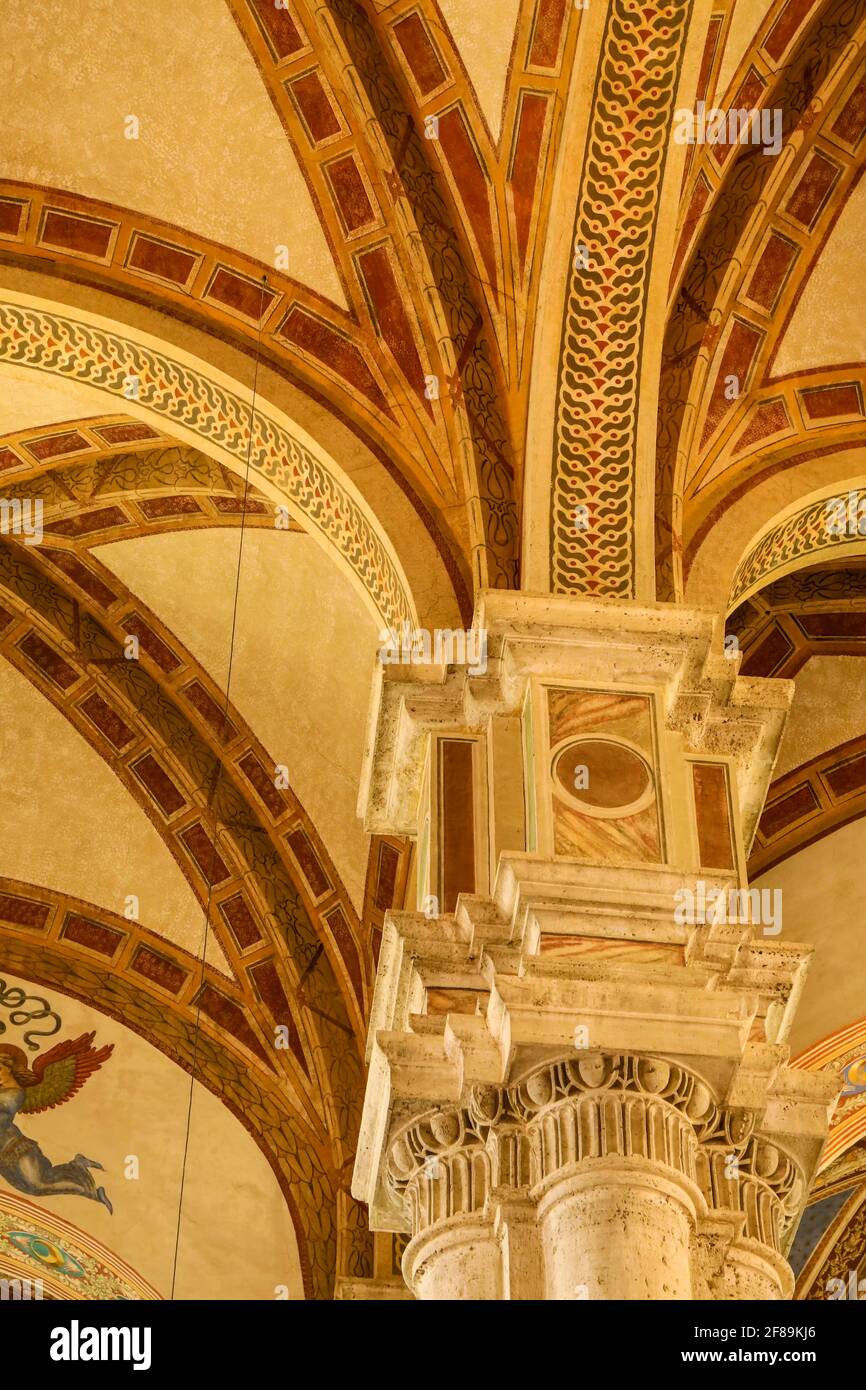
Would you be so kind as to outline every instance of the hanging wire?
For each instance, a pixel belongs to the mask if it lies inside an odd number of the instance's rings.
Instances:
[[[201,1006],[212,903],[213,885],[217,851],[217,816],[213,815],[211,856],[200,963],[201,973],[201,985],[196,1006],[192,1062],[191,1066],[173,1258],[170,1299],[174,1301],[191,1129],[191,1120],[200,1030]],[[225,730],[228,718],[246,517],[246,510],[249,487],[253,431],[261,354],[262,330],[268,281],[266,273],[262,278],[261,301],[248,429],[248,436],[239,540],[230,634],[229,652],[221,733]],[[207,804],[209,812],[213,809],[223,770],[222,761],[219,757],[208,795]]]

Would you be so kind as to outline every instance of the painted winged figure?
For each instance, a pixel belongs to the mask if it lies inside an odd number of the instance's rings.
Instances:
[[[23,1050],[10,1044],[0,1044],[0,1177],[17,1190],[33,1196],[77,1195],[99,1201],[112,1213],[113,1209],[103,1187],[96,1184],[90,1169],[101,1170],[102,1165],[77,1153],[69,1162],[54,1165],[46,1158],[38,1143],[21,1133],[14,1121],[18,1114],[35,1114],[62,1104],[79,1091],[89,1077],[101,1067],[113,1051],[112,1043],[96,1050],[92,1045],[95,1034],[91,1032],[60,1043],[35,1061],[31,1070]]]

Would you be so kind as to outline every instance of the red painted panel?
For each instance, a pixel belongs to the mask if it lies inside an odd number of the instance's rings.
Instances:
[[[416,12],[394,23],[394,33],[401,48],[420,92],[424,95],[442,85],[448,75],[421,18]]]
[[[380,332],[402,372],[432,417],[432,405],[424,396],[425,376],[401,294],[387,251],[383,245],[359,255],[358,261]]]
[[[390,414],[386,400],[375,378],[366,364],[362,355],[354,345],[323,322],[298,306],[293,306],[279,328],[277,335],[307,352],[355,387],[385,413]]]
[[[439,117],[439,143],[446,158],[480,250],[491,286],[496,290],[497,272],[493,226],[491,215],[489,184],[474,144],[469,133],[461,108],[456,107]]]
[[[526,93],[521,103],[518,128],[516,133],[511,175],[519,261],[521,269],[525,266],[529,236],[539,169],[539,161],[548,102],[546,98],[534,93]]]

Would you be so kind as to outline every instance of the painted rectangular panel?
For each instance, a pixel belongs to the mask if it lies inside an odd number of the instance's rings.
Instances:
[[[776,672],[793,652],[793,645],[781,628],[774,624],[769,631],[754,648],[748,651],[741,669],[743,675],[767,677]]]
[[[304,830],[298,827],[285,837],[286,841],[298,862],[314,898],[320,898],[330,891],[332,886],[319,860],[312,843]]]
[[[306,41],[301,34],[294,17],[290,12],[284,0],[279,6],[272,0],[249,0],[250,6],[263,32],[275,58],[280,61],[299,51],[306,46]]]
[[[110,506],[83,513],[76,516],[49,523],[44,529],[50,533],[75,538],[91,535],[99,531],[129,524],[129,517],[120,507]]]
[[[857,146],[866,128],[866,77],[864,77],[849,98],[832,128],[833,134],[852,146]]]
[[[118,224],[79,215],[60,209],[45,209],[40,233],[40,244],[71,251],[88,258],[103,259],[107,256]]]
[[[473,763],[473,744],[465,740],[442,739],[440,743],[440,843],[441,873],[440,877],[444,913],[453,912],[459,892],[473,892],[475,888],[475,829]]]
[[[322,82],[317,71],[313,70],[286,85],[313,143],[318,144],[332,138],[340,133],[341,127]]]
[[[76,431],[42,437],[23,445],[32,456],[41,461],[65,456],[71,454],[88,450],[93,447],[85,437]]]
[[[237,1003],[210,985],[206,983],[191,1002],[197,1007],[220,1028],[229,1033],[263,1062],[266,1067],[273,1069],[272,1060],[264,1050],[257,1036],[251,1027],[243,1010]]]
[[[173,961],[163,956],[144,945],[139,945],[130,963],[131,969],[174,995],[178,994],[188,978],[188,973]]]
[[[447,161],[478,245],[495,295],[498,276],[494,232],[491,213],[490,190],[485,171],[461,108],[457,106],[439,116],[438,141]]]
[[[787,204],[785,209],[788,214],[803,225],[810,228],[815,223],[839,177],[840,169],[820,153],[816,151]]]
[[[222,859],[208,834],[199,822],[182,833],[181,837],[201,872],[207,884],[216,885],[230,877],[230,872]]]
[[[25,211],[28,204],[22,200],[2,198],[0,202],[0,236],[16,238],[20,233]]]
[[[860,640],[866,637],[866,612],[858,611],[842,611],[840,612],[821,612],[797,615],[796,623],[811,641],[841,641]]]
[[[768,35],[764,45],[765,50],[775,61],[779,60],[790,45],[794,37],[815,5],[816,0],[788,0]]]
[[[362,968],[353,938],[342,909],[338,907],[326,915],[324,919],[333,936],[335,944],[343,960],[360,1006],[363,1011],[364,1004]]]
[[[149,236],[141,232],[135,232],[125,261],[127,268],[174,285],[186,287],[202,257],[184,247]]]
[[[304,1070],[309,1074],[298,1030],[283,986],[273,961],[265,961],[250,968],[249,975],[261,997],[276,1022],[287,1029],[287,1038],[290,1049]]]
[[[734,401],[745,391],[753,361],[764,335],[759,329],[742,320],[735,318],[723,351],[709,404],[701,444],[703,448],[730,409]],[[736,394],[732,391],[731,382],[736,379]]]
[[[137,504],[142,512],[149,520],[153,520],[191,514],[201,514],[202,509],[194,497],[190,495],[173,495],[139,500]]]
[[[204,297],[248,319],[256,325],[261,323],[276,300],[276,293],[266,288],[262,283],[240,274],[224,266],[217,266],[209,282]]]
[[[0,921],[36,930],[43,930],[49,917],[50,909],[46,904],[14,895],[0,894]]]
[[[209,498],[217,511],[224,515],[264,515],[269,514],[269,508],[267,504],[250,497],[231,497],[215,495]]]
[[[754,68],[750,68],[733,101],[731,109],[738,111],[755,111],[760,109],[762,105],[762,96],[767,84]],[[736,148],[736,144],[720,142],[711,146],[713,155],[720,165],[724,164],[732,152]]]
[[[163,672],[170,673],[181,665],[180,661],[167,645],[144,621],[138,614],[133,613],[124,618],[123,625],[125,632],[138,638],[140,648]]]
[[[824,775],[826,781],[835,796],[842,797],[861,791],[866,787],[866,755],[861,754],[826,771]]]
[[[239,761],[238,766],[244,774],[274,818],[278,819],[286,813],[287,801],[275,784],[275,773],[266,769],[252,751],[248,751]]]
[[[700,867],[731,870],[735,868],[736,862],[733,846],[727,775],[727,769],[724,764],[706,763],[692,763]]]
[[[103,609],[108,608],[118,597],[107,585],[73,554],[68,551],[55,550],[47,547],[41,547],[40,552],[59,570],[74,582],[82,591],[86,593]]]
[[[326,166],[326,172],[333,194],[336,206],[346,232],[351,233],[368,226],[376,220],[364,182],[353,156],[348,154]]]
[[[198,680],[194,680],[183,689],[183,693],[190,704],[226,744],[231,743],[237,736],[237,730],[225,714],[224,707],[214,700]]]
[[[31,631],[18,644],[21,651],[47,678],[64,690],[68,689],[80,678],[79,674],[51,647],[40,638],[36,633]]]
[[[801,400],[808,417],[814,420],[839,418],[845,416],[863,417],[863,406],[859,385],[856,381],[828,387],[807,389],[801,393]]]
[[[260,942],[262,938],[254,917],[243,895],[238,893],[220,903],[220,911],[228,924],[240,950],[246,950]]]
[[[568,6],[566,0],[539,0],[534,21],[529,56],[529,66],[553,70],[558,64],[565,18]]]
[[[74,913],[68,913],[60,934],[62,938],[109,957],[113,957],[119,946],[127,939],[123,933]]]
[[[549,768],[554,854],[611,863],[659,863],[663,856],[663,840],[658,797],[652,700],[644,694],[556,687],[547,690],[550,747]]]
[[[161,810],[168,816],[173,815],[186,804],[186,799],[172,780],[152,755],[148,753],[131,767],[133,771],[145,787]]]
[[[361,253],[358,258],[358,264],[378,330],[404,376],[432,418],[433,411],[429,400],[425,395],[425,374],[397,279],[386,247],[382,245]]]
[[[375,378],[357,347],[318,318],[295,304],[289,311],[277,331],[277,335],[311,355],[364,394],[383,412],[389,413],[387,402]]]
[[[109,444],[121,444],[159,438],[158,433],[146,425],[141,423],[130,422],[108,425],[96,428],[94,432]]]
[[[392,846],[384,842],[379,844],[378,868],[374,901],[376,908],[384,912],[393,906],[396,889],[397,872],[399,867],[400,857],[396,849]]]
[[[696,100],[704,100],[708,93],[710,77],[717,50],[723,23],[723,16],[714,14],[709,23],[695,93]]]
[[[773,232],[763,249],[746,292],[749,299],[768,311],[772,310],[780,294],[789,271],[798,252],[797,246],[793,243]]]
[[[420,16],[416,12],[408,15],[394,24],[394,33],[420,91],[423,96],[438,87],[446,80],[447,74]]]
[[[123,750],[134,738],[133,732],[114,710],[94,691],[78,707],[85,715],[117,750]]]
[[[673,262],[671,274],[671,284],[675,280],[687,249],[691,242],[698,224],[703,214],[705,206],[711,192],[711,188],[705,177],[701,173],[696,182],[689,207],[683,222],[683,227]]]
[[[762,838],[769,840],[798,820],[820,809],[814,790],[809,784],[805,783],[767,805],[760,819],[759,827]]]
[[[754,411],[745,429],[739,437],[735,446],[735,452],[742,452],[761,440],[773,434],[782,432],[790,428],[790,423],[784,403],[780,400],[759,403]]]
[[[527,91],[522,98],[515,141],[510,179],[513,196],[519,261],[522,269],[525,264],[529,240],[547,108],[547,97]]]

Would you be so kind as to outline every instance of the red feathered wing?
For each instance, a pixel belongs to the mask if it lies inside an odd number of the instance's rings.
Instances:
[[[25,1099],[20,1113],[36,1113],[62,1104],[80,1089],[91,1075],[99,1069],[112,1053],[113,1043],[96,1050],[92,1045],[95,1033],[91,1032],[60,1043],[34,1062],[32,1070],[36,1081],[25,1089]]]

